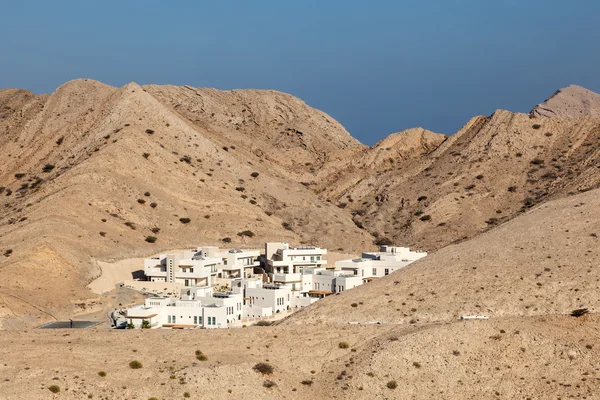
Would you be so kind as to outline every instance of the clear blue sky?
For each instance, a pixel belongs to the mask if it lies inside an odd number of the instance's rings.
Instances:
[[[3,2],[0,13],[0,88],[17,87],[47,94],[68,80],[86,76],[118,87],[129,82],[171,84],[221,88],[266,88],[291,93],[338,119],[354,136],[370,146],[390,133],[418,125],[441,133],[454,134],[472,115],[488,115],[498,108],[525,112],[557,89],[575,83],[600,93],[600,0],[520,0],[318,1],[314,0],[166,1],[151,0],[89,1],[21,1]]]

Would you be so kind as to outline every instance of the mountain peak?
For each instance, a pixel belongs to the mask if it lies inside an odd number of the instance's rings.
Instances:
[[[574,85],[569,86],[558,90],[551,96],[542,103],[535,106],[529,114],[536,117],[557,118],[574,118],[587,116],[600,117],[600,95],[580,86]]]

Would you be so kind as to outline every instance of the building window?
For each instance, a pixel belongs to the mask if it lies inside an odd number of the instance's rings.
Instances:
[[[355,276],[358,275],[358,270],[355,270],[353,271]]]
[[[171,317],[172,316],[168,315],[168,323],[170,324],[172,320],[171,321]]]
[[[373,268],[372,271],[372,275],[375,276],[377,275],[377,271],[376,268]]]
[[[384,273],[386,276],[389,275],[389,269],[386,268],[384,271]]]
[[[194,316],[194,324],[197,324],[197,316]]]
[[[192,268],[190,268],[190,273],[193,273],[194,271],[194,269]]]
[[[198,317],[199,323],[199,325],[202,325],[203,321],[203,317],[201,316]]]

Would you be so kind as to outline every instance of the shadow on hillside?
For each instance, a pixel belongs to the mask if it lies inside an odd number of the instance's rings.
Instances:
[[[132,279],[135,280],[145,280],[145,275],[143,270],[132,271]]]

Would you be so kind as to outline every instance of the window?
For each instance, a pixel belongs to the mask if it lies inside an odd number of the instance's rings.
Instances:
[[[198,317],[199,325],[202,325],[203,321],[203,317],[201,316]]]
[[[182,268],[182,272],[185,273],[186,273],[186,268]]]
[[[194,269],[192,268],[190,268],[190,273],[193,273],[194,271]]]
[[[313,256],[310,257],[311,262],[314,262],[315,261],[315,257]]]
[[[358,270],[354,270],[353,273],[354,271],[354,275],[358,275]]]
[[[377,275],[377,271],[376,268],[373,268],[372,271],[372,275],[375,276]]]
[[[389,270],[387,267],[384,271],[384,275],[387,275],[385,276],[389,275]]]
[[[197,316],[194,316],[194,324],[197,324]]]
[[[176,317],[174,314],[172,317],[172,323],[175,324],[176,322]]]
[[[170,324],[172,320],[170,315],[168,315],[168,323]]]

